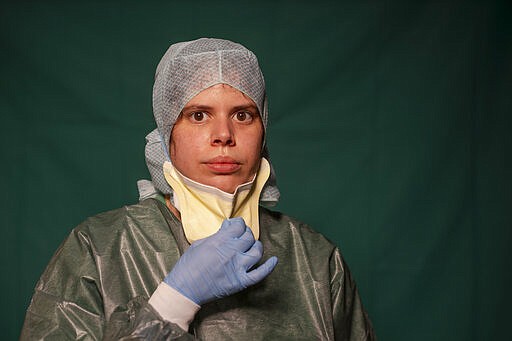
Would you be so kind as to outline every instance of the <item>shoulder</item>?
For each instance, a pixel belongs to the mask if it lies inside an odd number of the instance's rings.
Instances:
[[[169,234],[169,220],[165,217],[160,203],[154,199],[146,199],[136,204],[124,206],[120,208],[104,212],[90,217],[73,229],[70,237],[79,239],[93,247],[96,252],[100,253],[116,244],[136,239],[142,237],[150,242],[155,241],[156,245],[160,244],[159,240],[163,237]]]
[[[136,204],[128,205],[122,207],[97,214],[88,218],[78,225],[76,229],[85,229],[93,227],[99,228],[104,227],[114,227],[128,220],[140,221],[151,217],[157,216],[160,212],[157,201],[153,199],[147,199]]]
[[[294,245],[294,247],[300,246],[305,249],[314,251],[314,253],[318,255],[329,256],[338,248],[333,243],[320,233],[315,230],[307,224],[295,218],[279,212],[270,210],[266,208],[260,207],[260,229],[264,229],[266,234],[272,239],[276,239]]]

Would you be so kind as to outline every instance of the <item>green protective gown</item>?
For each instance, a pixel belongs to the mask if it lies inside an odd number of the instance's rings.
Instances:
[[[322,236],[305,225],[282,214],[260,208],[260,237],[264,250],[263,260],[273,255],[279,257],[279,263],[273,272],[260,283],[241,292],[203,305],[187,331],[161,318],[148,302],[149,297],[189,245],[184,235],[181,224],[160,200],[148,199],[137,204],[97,215],[88,219],[76,228],[57,250],[38,283],[27,313],[20,340],[196,340],[375,340],[370,322],[361,303],[354,281],[337,248]]]

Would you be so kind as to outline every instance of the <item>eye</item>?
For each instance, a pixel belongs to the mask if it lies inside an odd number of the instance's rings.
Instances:
[[[190,115],[191,120],[195,122],[202,122],[206,120],[206,115],[205,113],[201,111],[196,111],[198,112],[192,112]]]
[[[236,113],[235,114],[235,119],[240,122],[248,123],[252,121],[253,117],[251,113],[244,111],[240,111]]]

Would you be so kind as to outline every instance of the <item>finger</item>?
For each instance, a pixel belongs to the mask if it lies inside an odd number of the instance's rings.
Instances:
[[[270,274],[278,263],[278,257],[273,256],[264,263],[258,267],[247,273],[245,277],[245,285],[248,286],[254,285],[262,280]]]
[[[206,241],[213,236],[208,236],[210,237],[204,237],[206,238],[199,239],[193,242],[190,246],[190,248],[195,248],[197,247]]]
[[[241,236],[245,231],[246,226],[244,221],[242,218],[236,217],[238,218],[233,218],[224,220],[221,225],[221,227],[217,233],[219,235],[231,238],[237,238]]]
[[[246,252],[254,245],[255,241],[253,234],[249,227],[246,227],[246,228],[243,234],[239,237],[232,240],[233,246],[237,251],[242,252]]]
[[[243,253],[239,253],[237,256],[237,265],[240,271],[246,272],[259,262],[263,254],[263,249],[262,245],[260,241],[256,241],[247,251]]]
[[[243,234],[239,237],[237,239],[244,240],[251,242],[251,246],[254,242],[255,240],[251,229],[247,226],[245,226],[245,230]]]
[[[246,255],[250,257],[253,257],[258,259],[258,261],[260,260],[263,254],[263,246],[261,242],[259,241],[255,241],[251,248],[244,253]]]

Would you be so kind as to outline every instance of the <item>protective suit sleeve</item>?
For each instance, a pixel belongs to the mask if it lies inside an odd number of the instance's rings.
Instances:
[[[116,307],[110,316],[106,318],[104,300],[109,300],[109,294],[102,289],[102,283],[97,266],[93,248],[86,228],[76,228],[58,249],[40,279],[37,285],[26,315],[25,321],[20,336],[20,340],[142,340],[150,339],[155,340],[192,340],[192,336],[175,324],[164,320],[149,304],[147,298],[139,296],[132,299],[124,305]]]
[[[370,320],[363,306],[354,280],[347,265],[344,261],[338,248],[335,248],[331,256],[330,263],[331,283],[330,281],[331,291],[331,298],[333,313],[332,311],[335,340],[351,340],[366,341],[377,340]]]
[[[193,336],[173,323],[164,320],[150,304],[143,297],[139,297],[129,302],[127,310],[122,310],[114,312],[106,327],[105,334],[103,338],[104,341],[122,340],[126,341],[131,340],[173,340],[177,341],[196,340]]]
[[[162,281],[149,300],[149,304],[166,320],[174,323],[181,327],[184,330],[188,330],[189,326],[198,310],[201,307]]]

